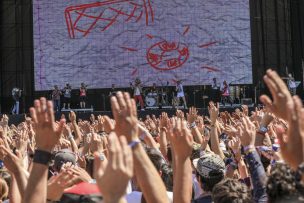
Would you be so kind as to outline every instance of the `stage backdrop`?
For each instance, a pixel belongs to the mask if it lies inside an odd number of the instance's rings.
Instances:
[[[195,85],[210,84],[214,76],[220,81],[226,80],[230,83],[237,84],[252,84],[252,69],[250,23],[249,0],[118,0],[33,0],[34,24],[35,80],[35,90],[47,90],[52,88],[55,84],[63,87],[65,83],[70,83],[74,88],[79,87],[81,82],[88,84],[90,88],[107,88],[114,84],[119,87],[127,87],[137,76],[143,81],[144,85],[150,85],[155,82],[159,85],[175,85],[176,80],[183,80],[185,85]]]

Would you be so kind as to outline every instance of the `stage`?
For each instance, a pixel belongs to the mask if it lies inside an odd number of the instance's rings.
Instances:
[[[107,115],[111,117],[112,117],[112,112],[110,111],[95,111],[92,109],[70,109],[77,113],[77,118],[80,119],[85,120],[89,120],[91,114],[94,114],[95,116],[102,115]],[[161,109],[157,108],[159,109],[147,109],[144,111],[138,111],[138,116],[140,119],[144,119],[147,115],[154,115],[158,117],[162,112],[166,112],[169,116],[175,115],[176,111],[176,109],[172,108]],[[25,116],[24,114],[20,114],[18,115],[8,115],[9,117],[9,125],[13,124],[17,125],[25,120]],[[230,105],[220,106],[220,112],[226,111],[231,112],[235,110],[237,108],[241,108],[241,104],[233,104],[232,106]],[[70,110],[63,110],[65,111],[57,112],[55,116],[58,121],[61,117],[63,113],[67,119]],[[206,108],[198,108],[199,115],[208,115],[208,109]],[[250,112],[254,110],[255,105],[249,105],[249,108]],[[189,111],[184,109],[179,109],[185,112]],[[29,116],[28,113],[27,116]]]

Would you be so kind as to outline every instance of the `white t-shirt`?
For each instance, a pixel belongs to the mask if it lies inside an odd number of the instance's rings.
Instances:
[[[183,97],[184,97],[184,92],[183,87],[181,84],[177,86],[177,96],[178,98]]]
[[[192,177],[193,186],[194,194],[194,199],[196,199],[200,197],[203,192],[202,188],[201,188],[200,184],[197,179],[195,174],[193,174]]]
[[[141,203],[142,193],[143,192],[134,191],[133,192],[127,195],[126,194],[126,199],[128,203]],[[173,203],[173,192],[168,192],[167,190],[167,195],[169,199],[169,202],[172,203]]]
[[[140,90],[140,88],[139,87],[135,87],[134,95],[136,96],[140,96],[141,95]]]
[[[295,88],[296,88],[296,84],[294,80],[288,80],[288,85],[290,89]]]

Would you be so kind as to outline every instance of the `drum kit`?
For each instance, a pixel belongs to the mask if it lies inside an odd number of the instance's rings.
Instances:
[[[152,108],[158,108],[160,106],[169,106],[168,95],[166,91],[161,90],[161,91],[157,92],[159,91],[148,92],[150,93],[145,94],[145,103],[147,107]]]

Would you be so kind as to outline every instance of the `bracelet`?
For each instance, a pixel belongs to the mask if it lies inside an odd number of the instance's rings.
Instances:
[[[132,141],[128,144],[129,148],[130,146],[132,150],[133,149],[139,144],[140,144],[140,141],[138,141],[134,140],[136,141]]]
[[[190,124],[190,129],[193,129],[197,127],[196,123],[194,122]]]
[[[50,161],[51,161],[52,155],[51,153],[46,151],[40,150],[35,150],[35,153],[33,159],[33,163],[36,163],[48,166]]]
[[[140,135],[139,139],[140,137],[140,141],[141,139],[142,141],[146,138],[147,134],[144,132]]]
[[[68,138],[69,140],[74,139],[73,135],[71,134],[69,134]]]
[[[244,146],[243,150],[244,148],[244,151],[249,151],[247,150],[252,149],[256,148],[252,145],[247,145],[249,146]]]
[[[250,145],[246,146],[242,149],[244,149],[244,153],[247,155],[252,152],[255,151],[255,147],[253,145]]]

